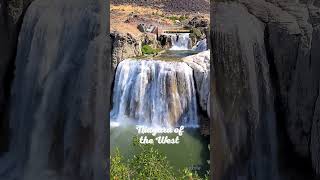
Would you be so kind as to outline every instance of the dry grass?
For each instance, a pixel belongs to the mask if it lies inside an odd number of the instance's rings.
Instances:
[[[111,31],[118,31],[124,33],[130,32],[133,36],[137,36],[141,35],[141,33],[137,28],[137,24],[138,26],[139,22],[135,22],[125,23],[125,22],[132,12],[133,13],[142,17],[143,17],[150,22],[159,22],[165,24],[171,24],[170,20],[163,18],[165,15],[163,11],[159,9],[147,7],[140,6],[126,5],[112,5],[110,6],[111,18],[110,17],[111,21],[110,20],[111,26]]]
[[[110,8],[112,12],[112,10],[117,11],[121,11],[125,13],[126,11],[129,15],[129,13],[133,12],[137,14],[142,15],[156,13],[160,15],[162,14],[162,15],[164,14],[162,10],[154,8],[140,6],[126,5],[111,5]]]
[[[111,4],[110,9],[110,15],[111,31],[117,31],[123,33],[129,33],[137,37],[142,34],[137,28],[138,24],[142,23],[156,26],[164,28],[173,27],[174,25],[173,21],[167,18],[173,16],[178,16],[182,15],[171,13],[169,14],[159,7],[155,7],[132,5],[128,4],[116,5]],[[133,20],[129,22],[124,22],[133,14],[140,17]],[[205,18],[210,19],[209,14],[202,14]],[[192,16],[200,14],[189,15],[190,19]]]

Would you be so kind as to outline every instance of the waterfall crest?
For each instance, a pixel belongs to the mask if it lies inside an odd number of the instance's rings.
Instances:
[[[189,127],[198,127],[198,121],[196,91],[193,76],[193,70],[185,62],[172,62],[140,60],[133,60],[129,59],[121,62],[117,67],[113,95],[113,108],[111,112],[111,119],[113,122],[124,123],[132,120],[139,124],[145,124],[155,126],[168,126],[166,127],[182,125]]]
[[[172,48],[171,46],[170,50],[190,50],[191,42],[190,44],[191,40],[189,36],[191,34],[189,33],[180,33],[176,34],[170,34],[171,39],[172,43]]]

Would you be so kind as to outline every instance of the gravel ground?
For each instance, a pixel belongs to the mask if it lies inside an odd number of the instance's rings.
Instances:
[[[117,5],[130,4],[142,6],[148,6],[160,8],[168,12],[178,13],[181,12],[198,13],[196,12],[203,13],[209,13],[210,11],[210,4],[209,0],[111,0],[111,4]]]

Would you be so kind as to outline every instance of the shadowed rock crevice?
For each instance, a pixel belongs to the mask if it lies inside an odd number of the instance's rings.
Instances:
[[[14,76],[14,68],[15,58],[17,50],[17,45],[19,32],[22,24],[24,14],[31,1],[7,1],[1,0],[0,3],[0,60],[0,123],[0,155],[3,152],[7,152],[8,150],[10,136],[9,125],[9,103],[10,91],[12,83]]]

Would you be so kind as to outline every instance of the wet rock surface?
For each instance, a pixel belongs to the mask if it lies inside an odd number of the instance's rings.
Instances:
[[[183,61],[187,63],[192,69],[194,74],[194,80],[196,84],[196,88],[198,96],[198,100],[202,111],[207,112],[208,117],[209,115],[209,105],[210,83],[209,79],[210,71],[210,51],[208,50],[198,54],[190,56],[183,58]]]
[[[110,34],[111,38],[112,48],[112,67],[115,71],[116,65],[127,58],[132,57],[133,57],[141,55],[141,41],[135,38],[129,33],[125,34],[121,33],[115,31]]]
[[[219,179],[265,179],[315,179],[319,178],[319,131],[318,121],[319,71],[320,65],[319,52],[315,50],[319,48],[319,17],[317,4],[312,1],[305,2],[250,0],[241,0],[230,3],[217,2],[213,19],[211,43],[214,54],[213,57],[214,77],[211,76],[213,104],[212,108],[214,119],[214,124],[216,136],[214,136],[215,147],[222,147],[215,154],[214,161],[216,165],[216,174]],[[270,113],[274,108],[274,116],[270,118]],[[262,140],[265,144],[259,144]],[[305,164],[304,168],[299,164]],[[271,132],[269,128],[274,128]]]
[[[19,36],[15,61],[15,70],[13,84],[11,88],[9,125],[11,130],[10,145],[7,153],[0,157],[0,179],[10,180],[19,179],[33,180],[54,179],[106,179],[106,168],[101,164],[108,162],[105,155],[108,151],[106,147],[106,136],[108,113],[105,109],[108,109],[109,85],[107,81],[110,64],[105,60],[110,58],[105,43],[109,41],[104,34],[105,30],[100,22],[103,18],[100,1],[56,1],[42,0],[32,2],[25,14]]]

